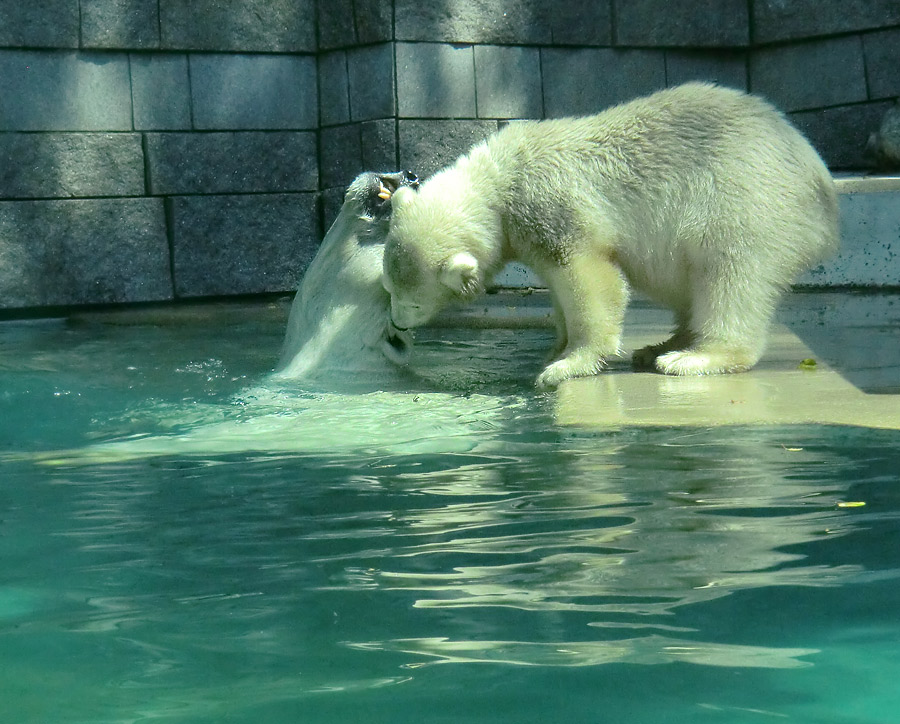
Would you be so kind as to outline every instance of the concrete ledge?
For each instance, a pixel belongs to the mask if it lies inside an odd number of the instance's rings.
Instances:
[[[900,177],[857,177],[840,179],[836,181],[840,197],[841,248],[837,255],[798,280],[798,286],[885,287],[900,287]]]
[[[835,184],[839,194],[859,193],[900,192],[900,175],[885,175],[857,176],[845,175],[835,177]],[[897,209],[898,218],[900,216],[900,205]]]

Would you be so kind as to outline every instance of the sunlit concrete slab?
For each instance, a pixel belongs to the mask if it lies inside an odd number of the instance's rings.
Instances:
[[[559,424],[593,428],[628,426],[678,426],[831,424],[900,429],[900,318],[900,295],[891,293],[865,295],[844,292],[798,293],[786,297],[779,312],[780,323],[772,328],[766,353],[756,368],[742,374],[695,377],[675,377],[633,370],[630,365],[631,351],[667,338],[672,330],[672,314],[640,300],[632,304],[626,318],[622,358],[611,360],[609,369],[597,376],[566,381],[556,392],[556,417]],[[511,292],[492,295],[443,319],[446,324],[479,327],[539,327],[552,325],[547,295],[541,292]]]
[[[787,327],[780,325],[772,331],[768,352],[756,368],[745,374],[692,377],[677,377],[615,368],[597,377],[569,380],[557,392],[556,415],[560,424],[586,427],[649,426],[702,426],[764,424],[831,424],[900,429],[900,396],[866,394],[825,363],[815,358],[811,350]],[[666,326],[651,331],[648,324],[646,329],[633,330],[626,343],[630,350],[665,336]],[[807,360],[816,360],[814,367]]]

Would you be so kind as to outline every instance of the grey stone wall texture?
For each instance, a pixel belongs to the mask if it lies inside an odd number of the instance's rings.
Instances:
[[[345,185],[361,170],[410,168],[425,178],[508,121],[592,113],[635,96],[698,78],[757,92],[773,101],[801,127],[834,170],[866,169],[865,142],[900,93],[900,0],[535,0],[0,0],[0,315],[9,316],[50,308],[292,291],[339,206]]]

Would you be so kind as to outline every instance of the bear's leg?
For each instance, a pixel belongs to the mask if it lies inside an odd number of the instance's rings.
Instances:
[[[559,359],[566,347],[568,342],[568,336],[566,326],[564,313],[560,302],[553,290],[554,289],[550,289],[554,327],[556,332],[556,336],[554,344],[548,356],[547,361],[548,364]]]
[[[765,280],[759,270],[746,269],[744,274],[735,273],[733,267],[728,271],[710,271],[705,279],[695,279],[692,291],[691,328],[692,338],[687,346],[660,354],[655,361],[655,367],[660,372],[672,375],[697,375],[742,372],[752,367],[759,359],[764,349],[767,328],[778,296],[778,288]]]
[[[628,296],[627,286],[621,270],[606,258],[598,256],[578,256],[562,266],[549,266],[536,270],[549,286],[563,316],[567,335],[567,343],[559,358],[547,366],[535,382],[540,389],[554,388],[567,378],[595,375],[603,368],[606,358],[619,353],[623,319]]]

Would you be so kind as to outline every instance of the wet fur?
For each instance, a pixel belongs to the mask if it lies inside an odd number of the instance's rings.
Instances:
[[[364,372],[370,377],[405,362],[411,343],[409,335],[391,329],[388,324],[389,297],[381,284],[382,260],[391,207],[390,199],[380,198],[378,194],[385,185],[391,190],[416,182],[412,174],[403,172],[394,174],[365,173],[356,178],[347,191],[340,211],[301,281],[291,309],[286,336],[276,376],[290,378],[313,378],[341,373]]]

